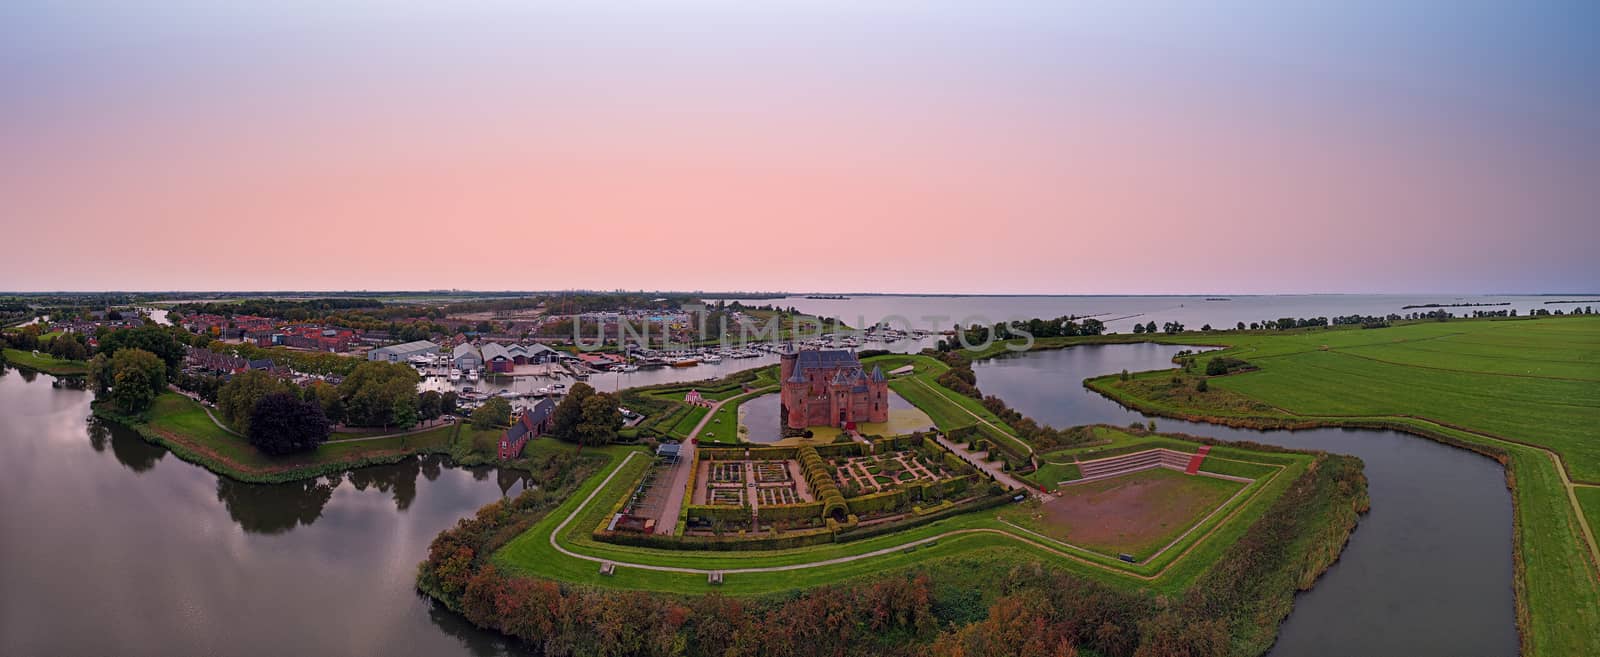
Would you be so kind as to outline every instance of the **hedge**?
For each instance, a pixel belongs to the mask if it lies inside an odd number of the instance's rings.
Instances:
[[[701,521],[708,522],[719,520],[726,522],[748,522],[751,516],[751,510],[749,506],[709,505],[703,505],[685,504],[687,517],[692,521]]]
[[[826,526],[812,529],[754,534],[746,533],[731,533],[720,536],[699,536],[693,535],[675,536],[629,532],[613,532],[595,536],[597,540],[613,544],[662,549],[732,551],[789,549],[835,542],[834,532]]]
[[[834,481],[826,463],[818,453],[816,447],[804,446],[798,449],[799,462],[805,470],[805,475],[814,498],[823,504],[822,514],[826,517],[831,517],[838,513],[848,513],[849,507]]]
[[[835,538],[835,542],[849,542],[901,531],[933,522],[951,516],[995,507],[1012,502],[1012,493],[1007,492],[976,498],[960,503],[954,503],[950,506],[941,510],[931,511],[924,515],[909,515],[893,521],[881,523],[862,528],[842,528]]]
[[[818,501],[802,503],[777,505],[765,505],[757,508],[757,514],[761,520],[772,521],[789,521],[794,520],[817,519],[823,515],[824,503]]]
[[[852,514],[863,515],[876,512],[891,511],[903,505],[907,499],[907,491],[900,489],[868,494],[846,499],[846,504]]]

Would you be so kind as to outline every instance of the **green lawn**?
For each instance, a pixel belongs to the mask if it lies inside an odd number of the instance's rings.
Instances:
[[[709,411],[705,406],[694,406],[684,413],[668,431],[671,436],[681,439],[687,439],[689,435]]]
[[[580,584],[683,593],[703,593],[715,590],[737,595],[766,593],[820,585],[911,566],[929,559],[995,548],[1009,548],[1046,560],[1090,578],[1126,588],[1146,587],[1169,594],[1182,591],[1229,547],[1311,463],[1309,455],[1273,455],[1291,461],[1277,475],[1258,482],[1175,547],[1147,564],[1128,564],[1102,554],[1079,550],[1031,535],[997,519],[993,512],[969,513],[887,535],[855,541],[784,550],[736,551],[666,550],[596,542],[590,533],[616,500],[625,495],[650,461],[642,456],[624,460],[630,448],[617,446],[595,451],[609,455],[614,461],[585,483],[551,514],[496,552],[493,560],[502,568],[519,573]],[[734,569],[803,564],[888,549],[887,553],[845,563],[775,572],[729,574],[721,587],[707,585],[705,574],[652,571],[620,564],[614,577],[599,576],[597,563],[563,554],[550,544],[553,532],[562,547],[589,556],[619,562],[702,569]],[[933,544],[894,549],[916,541],[941,535]],[[577,516],[558,533],[555,529],[577,509]],[[606,486],[585,504],[604,480]]]
[[[937,383],[936,377],[948,369],[946,365],[931,357],[919,355],[893,355],[868,359],[867,364],[884,364],[886,370],[911,363],[916,369],[912,374],[894,378],[889,382],[892,390],[928,415],[936,427],[943,431],[977,425],[985,436],[1007,445],[1017,454],[1026,455],[1031,453],[1031,448],[1015,435],[1014,431],[987,409],[977,400],[955,392]]]
[[[87,363],[83,361],[67,360],[60,360],[42,352],[36,357],[31,352],[8,348],[4,350],[6,362],[12,365],[19,366],[49,374],[65,376],[82,375],[87,373]]]
[[[1600,654],[1600,578],[1580,521],[1587,516],[1594,531],[1596,495],[1581,486],[1573,493],[1585,501],[1582,510],[1574,509],[1554,462],[1542,448],[1558,454],[1571,480],[1600,484],[1600,355],[1600,317],[1561,317],[1518,320],[1465,320],[1404,324],[1382,329],[1332,329],[1163,336],[1160,341],[1228,346],[1227,351],[1204,354],[1201,361],[1220,355],[1244,358],[1260,370],[1210,379],[1210,392],[1197,393],[1191,381],[1169,386],[1170,371],[1140,375],[1126,382],[1107,376],[1090,382],[1096,389],[1148,412],[1233,423],[1392,427],[1505,452],[1515,485],[1519,604],[1525,655]]]
[[[197,402],[176,393],[166,393],[157,398],[142,427],[184,458],[198,462],[215,471],[244,480],[259,481],[277,481],[297,479],[339,469],[381,462],[389,462],[409,454],[447,452],[456,432],[456,425],[445,425],[414,434],[383,439],[324,443],[314,452],[281,457],[272,457],[259,452],[243,438],[229,433],[216,425]]]

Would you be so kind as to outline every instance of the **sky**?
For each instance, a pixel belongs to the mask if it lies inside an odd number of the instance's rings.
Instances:
[[[478,2],[324,1],[107,2],[7,0],[0,16],[0,290],[632,289],[1084,294],[1368,292],[1596,292],[1600,272],[1600,2],[1419,0],[1157,2],[1133,1]]]

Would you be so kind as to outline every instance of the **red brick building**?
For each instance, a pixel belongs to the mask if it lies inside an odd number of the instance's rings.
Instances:
[[[551,429],[553,422],[553,412],[556,406],[555,401],[543,399],[522,414],[503,435],[498,444],[498,457],[502,460],[514,459],[520,456],[527,442],[532,439],[545,434]]]
[[[862,422],[886,422],[888,418],[888,383],[880,367],[875,367],[870,374],[864,370],[855,353],[847,350],[791,350],[781,355],[780,364],[782,418],[786,429],[799,430],[812,426],[842,426]]]

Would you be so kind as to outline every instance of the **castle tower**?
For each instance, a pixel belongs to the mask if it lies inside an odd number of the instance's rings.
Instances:
[[[780,355],[780,367],[779,382],[787,382],[792,375],[798,359],[798,353],[792,346],[786,346]]]

